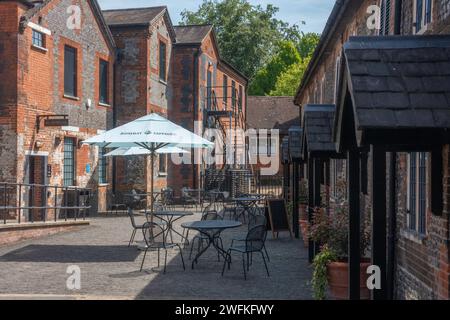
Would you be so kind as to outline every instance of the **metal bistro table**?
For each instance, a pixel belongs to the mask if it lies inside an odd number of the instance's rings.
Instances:
[[[248,213],[249,217],[252,214],[250,210],[251,208],[256,207],[258,202],[260,202],[263,198],[260,196],[253,196],[249,197],[241,197],[233,198],[230,200],[236,202],[236,204],[243,208],[243,211],[236,218],[237,221],[241,216],[244,216],[244,223],[245,221],[245,213]]]
[[[182,241],[184,240],[185,243],[189,244],[189,240],[183,235],[174,229],[173,224],[184,217],[188,216],[192,216],[193,214],[192,212],[182,211],[156,211],[152,214],[162,220],[166,225],[165,230],[164,230],[166,234],[165,238],[165,242],[169,233],[171,238],[173,244],[173,240],[172,231],[180,236]],[[148,213],[149,216],[152,213]]]
[[[198,263],[198,259],[206,252],[208,248],[212,245],[223,258],[227,260],[227,254],[225,250],[219,246],[215,239],[217,237],[225,230],[235,228],[242,226],[241,222],[229,220],[209,220],[205,221],[199,221],[184,223],[181,225],[183,228],[195,230],[199,232],[203,235],[207,237],[208,241],[207,246],[197,253],[195,257],[192,262],[192,269],[194,269],[194,264]]]

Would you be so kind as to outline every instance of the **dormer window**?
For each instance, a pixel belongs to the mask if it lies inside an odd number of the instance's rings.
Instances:
[[[32,32],[32,45],[40,48],[45,48],[45,35],[42,33],[38,31],[33,29]]]

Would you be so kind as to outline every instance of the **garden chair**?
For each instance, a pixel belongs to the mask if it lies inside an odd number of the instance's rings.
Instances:
[[[167,254],[169,249],[178,248],[179,250],[183,268],[185,271],[185,265],[182,250],[180,245],[176,243],[170,243],[166,242],[165,232],[163,227],[159,224],[156,223],[146,222],[143,226],[142,230],[145,243],[145,250],[143,258],[141,263],[140,272],[142,272],[147,253],[150,250],[157,250],[158,254],[158,269],[160,266],[160,251],[164,250],[165,254],[164,265],[164,269],[163,273],[166,274],[167,260]],[[157,234],[155,237],[155,228]]]
[[[250,230],[257,226],[267,226],[267,220],[264,213],[264,208],[263,208],[257,207],[259,208],[251,208],[256,211],[258,212],[249,218],[248,230]],[[245,242],[246,240],[246,235],[245,237],[232,239],[231,247],[232,246],[233,246],[235,241],[236,242]],[[266,256],[268,261],[270,262],[270,258],[267,251],[266,247],[264,242],[263,248],[263,252],[264,252]],[[252,255],[250,255],[250,265],[252,262]]]
[[[247,271],[249,271],[250,263],[250,255],[254,253],[260,253],[264,263],[267,274],[270,278],[268,267],[263,252],[267,235],[267,229],[265,225],[256,226],[249,230],[244,243],[235,244],[231,246],[227,252],[227,257],[224,262],[222,273],[222,277],[224,275],[225,269],[228,263],[228,269],[232,268],[231,267],[231,252],[237,252],[242,254],[242,260],[244,275],[244,279],[247,280]]]

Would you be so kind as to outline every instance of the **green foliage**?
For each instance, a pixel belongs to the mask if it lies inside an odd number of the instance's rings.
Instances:
[[[309,58],[304,60],[289,67],[289,69],[278,77],[273,90],[270,93],[271,96],[294,96],[302,79],[307,67],[309,62]]]
[[[217,38],[222,57],[234,66],[248,77],[253,78],[256,73],[273,55],[277,47],[278,42],[283,39],[283,30],[289,28],[287,24],[273,17],[278,12],[278,8],[268,4],[265,8],[259,5],[255,6],[250,4],[247,0],[204,0],[197,11],[192,11],[184,10],[181,14],[183,24],[214,24],[217,35]]]
[[[337,257],[333,250],[331,250],[327,247],[323,247],[321,252],[315,256],[313,263],[313,268],[314,268],[312,280],[313,295],[315,300],[324,300],[326,297],[326,293],[328,285],[327,268],[328,264],[337,260]]]
[[[274,87],[280,74],[282,74],[288,70],[292,65],[300,63],[301,59],[294,42],[288,41],[282,41],[279,45],[278,51],[266,65],[258,71],[250,86],[250,95],[268,95]]]

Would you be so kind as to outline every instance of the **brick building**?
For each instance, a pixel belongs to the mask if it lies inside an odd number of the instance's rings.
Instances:
[[[167,117],[171,106],[171,91],[172,47],[175,40],[175,33],[166,7],[153,7],[148,8],[113,10],[102,11],[111,30],[117,47],[118,55],[115,72],[115,94],[116,102],[115,125],[119,126],[150,113],[155,112]],[[150,162],[149,157],[141,156],[139,157],[115,158],[115,188],[117,192],[129,192],[133,189],[148,193],[150,189]],[[167,186],[167,156],[160,156],[156,164],[154,181],[156,190]]]
[[[450,0],[365,0],[336,1],[321,39],[296,95],[296,103],[304,110],[319,105],[336,104],[333,141],[347,160],[327,158],[322,163],[330,189],[330,194],[343,193],[356,208],[361,208],[361,220],[368,214],[372,220],[372,260],[382,266],[382,290],[374,296],[404,299],[449,299],[450,286],[449,251],[449,197],[448,186],[449,156],[448,139],[442,138],[441,128],[445,128],[450,116],[447,112],[449,95],[448,78],[449,62],[448,37],[428,37],[420,40],[421,36],[450,34]],[[358,186],[362,196],[348,195],[346,188],[352,189],[349,173],[357,167],[360,175]],[[351,136],[357,147],[342,145]],[[344,111],[351,103],[354,112]],[[374,142],[376,138],[383,143],[381,147]],[[399,146],[401,139],[409,145]],[[378,36],[373,38],[351,36]]]
[[[112,84],[115,46],[114,41],[101,13],[97,1],[64,0],[32,1],[15,1],[1,0],[0,5],[0,83],[0,180],[4,182],[89,187],[98,194],[98,208],[104,208],[109,173],[105,162],[99,161],[98,148],[83,146],[81,141],[113,126],[113,89]],[[54,201],[53,189],[45,193],[41,190],[32,195],[22,195],[22,206],[29,205],[32,196],[37,207]],[[37,211],[22,210],[22,221],[45,219]],[[53,126],[50,121],[56,117],[69,119],[65,125]],[[50,219],[54,212],[48,212],[46,219]],[[50,115],[50,119],[42,118]]]
[[[298,107],[293,102],[293,97],[248,96],[248,109],[247,128],[256,130],[261,134],[259,141],[256,136],[256,141],[248,141],[252,143],[249,150],[250,163],[253,167],[253,171],[258,171],[264,167],[268,167],[268,164],[261,163],[260,154],[269,156],[276,155],[280,162],[279,167],[281,169],[281,156],[280,149],[283,139],[289,137],[289,130],[291,127],[298,126],[300,122],[300,115]],[[278,130],[279,135],[278,140],[273,139],[270,134],[270,130]],[[282,175],[281,170],[277,174]]]
[[[170,74],[170,81],[172,86],[171,105],[169,112],[169,119],[196,133],[201,134],[208,128],[217,128],[222,134],[219,140],[231,139],[237,147],[232,151],[225,152],[217,151],[216,157],[228,158],[228,165],[233,167],[238,157],[245,156],[244,141],[230,134],[227,130],[240,128],[245,130],[245,125],[248,79],[221,58],[216,39],[214,29],[211,25],[195,25],[191,26],[175,26],[176,42],[173,47],[172,56],[172,66]],[[199,156],[199,150],[195,153],[192,153],[190,159],[179,165],[170,164],[168,183],[177,192],[183,187],[197,188],[202,186],[202,178],[209,167],[204,164],[194,164],[194,158]],[[225,166],[219,164],[212,166],[214,170]]]

